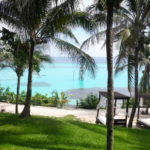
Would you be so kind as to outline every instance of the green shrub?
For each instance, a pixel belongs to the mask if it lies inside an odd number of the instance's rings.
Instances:
[[[3,102],[8,102],[13,103],[15,99],[16,95],[14,92],[11,92],[9,87],[6,88],[6,89],[2,87],[1,86],[0,84],[0,101]]]
[[[38,93],[36,93],[35,96],[32,96],[31,101],[31,105],[44,106],[58,107],[62,107],[67,103],[70,101],[67,99],[67,97],[64,92],[61,92],[60,95],[60,97],[57,91],[53,91],[52,94],[52,96],[48,96],[46,93],[45,95]],[[9,102],[15,104],[16,102],[16,94],[13,92],[11,92],[9,87],[5,88],[1,87],[1,84],[0,86],[0,102]],[[25,104],[26,96],[27,95],[26,91],[21,91],[19,98],[19,99],[18,103],[21,104]]]
[[[78,104],[80,108],[92,109],[96,109],[97,105],[99,101],[98,97],[92,93],[90,94],[84,99],[80,99]]]
[[[129,101],[129,106],[127,107],[132,108],[133,106],[134,98],[130,98]],[[122,106],[122,108],[126,108],[127,102],[126,100],[125,100]]]

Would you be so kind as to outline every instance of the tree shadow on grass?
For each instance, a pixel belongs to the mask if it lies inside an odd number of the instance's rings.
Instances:
[[[127,147],[123,149],[126,150],[126,149],[133,150],[148,150],[150,147],[150,130],[146,130],[134,129],[118,128],[119,127],[115,128],[115,140],[117,144],[115,144],[116,147],[120,147],[122,142],[123,147],[124,146],[125,146]]]
[[[102,125],[98,125],[92,124],[91,126],[91,124],[78,121],[76,121],[70,120],[69,122],[74,125],[86,130],[90,131],[91,132],[95,132],[93,133],[100,134],[106,136],[106,130],[107,132],[106,127],[107,126]]]
[[[0,114],[0,127],[1,125],[0,132],[0,144],[3,145],[9,145],[7,144],[14,146],[16,145],[22,147],[33,149],[51,149],[55,150],[55,149],[59,150],[66,149],[94,149],[98,149],[101,147],[96,145],[85,142],[85,143],[81,141],[77,141],[73,139],[71,131],[68,130],[66,125],[69,125],[60,119],[45,117],[36,116],[24,119],[20,119],[17,115],[5,114]],[[100,148],[103,149],[103,147]]]

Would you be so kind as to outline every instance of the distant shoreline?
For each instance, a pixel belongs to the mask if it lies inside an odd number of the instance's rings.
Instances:
[[[86,98],[88,94],[92,93],[98,96],[99,96],[99,91],[107,91],[107,88],[95,87],[91,88],[84,88],[72,89],[65,91],[66,95],[70,96],[69,95],[71,94],[76,96],[73,96],[78,99],[82,98]],[[130,94],[127,88],[115,88],[114,91],[119,92],[125,95],[130,96]]]
[[[52,57],[52,58],[55,64],[56,63],[74,63],[77,61],[73,61],[72,58],[68,57]],[[107,61],[106,62],[106,57],[93,57],[96,63],[106,63]],[[114,57],[114,59],[115,59],[115,58]]]

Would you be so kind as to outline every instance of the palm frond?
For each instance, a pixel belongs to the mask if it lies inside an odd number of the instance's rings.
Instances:
[[[88,49],[90,45],[95,45],[93,44],[98,43],[102,38],[104,40],[105,39],[105,35],[106,31],[101,31],[99,32],[95,34],[94,34],[88,38],[82,43],[81,48],[82,49]]]
[[[52,63],[53,62],[52,58],[48,55],[42,53],[42,51],[35,51],[34,54],[33,58],[34,57],[33,59],[39,62],[39,63],[44,62]]]
[[[145,71],[144,69],[143,74],[140,81],[140,92],[143,93],[149,92],[149,78],[148,74],[146,70]]]
[[[90,56],[80,49],[76,47],[70,43],[67,42],[63,40],[57,38],[53,38],[51,42],[53,42],[55,45],[57,47],[63,52],[67,53],[72,59],[72,60],[77,62],[77,63],[81,65],[79,66],[84,66],[85,70],[89,71],[94,78],[95,76],[96,65],[94,59],[90,57]]]
[[[134,68],[135,70],[134,66],[134,62],[135,62],[133,57],[131,56],[133,55],[129,55],[128,58],[128,70],[127,68],[128,76],[128,90],[129,90],[131,97],[132,95],[132,90],[134,86],[133,87],[134,83]]]
[[[127,0],[126,3],[127,3],[127,7],[130,9],[128,10],[134,14],[138,13],[137,12],[137,6],[136,8],[137,4],[137,1],[135,0]]]

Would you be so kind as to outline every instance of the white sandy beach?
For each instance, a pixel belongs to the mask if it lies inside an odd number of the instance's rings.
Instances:
[[[37,115],[53,117],[63,117],[69,115],[74,115],[74,116],[82,121],[90,123],[95,123],[97,111],[95,110],[82,109],[70,108],[66,107],[68,108],[59,109],[61,108],[50,107],[36,106],[31,106],[31,115]],[[1,103],[0,101],[0,112],[3,108],[5,111],[6,112],[11,113],[15,113],[15,104]],[[125,116],[125,109],[118,109],[117,112],[118,115],[121,116]],[[19,113],[21,113],[24,106],[25,105],[19,105]],[[100,110],[100,115],[105,116],[105,110]],[[134,125],[135,127],[136,121],[135,123],[136,119],[135,117]]]
[[[52,107],[35,106],[31,106],[31,115],[39,115],[43,116],[58,117],[63,117],[69,115],[73,115],[83,121],[91,123],[95,123],[96,114],[96,110],[79,109],[71,108],[63,108],[63,109]],[[0,103],[0,112],[3,109],[5,109],[5,112],[11,113],[15,113],[15,105],[13,104],[4,103]],[[19,105],[19,112],[20,114],[24,106],[23,105]]]

